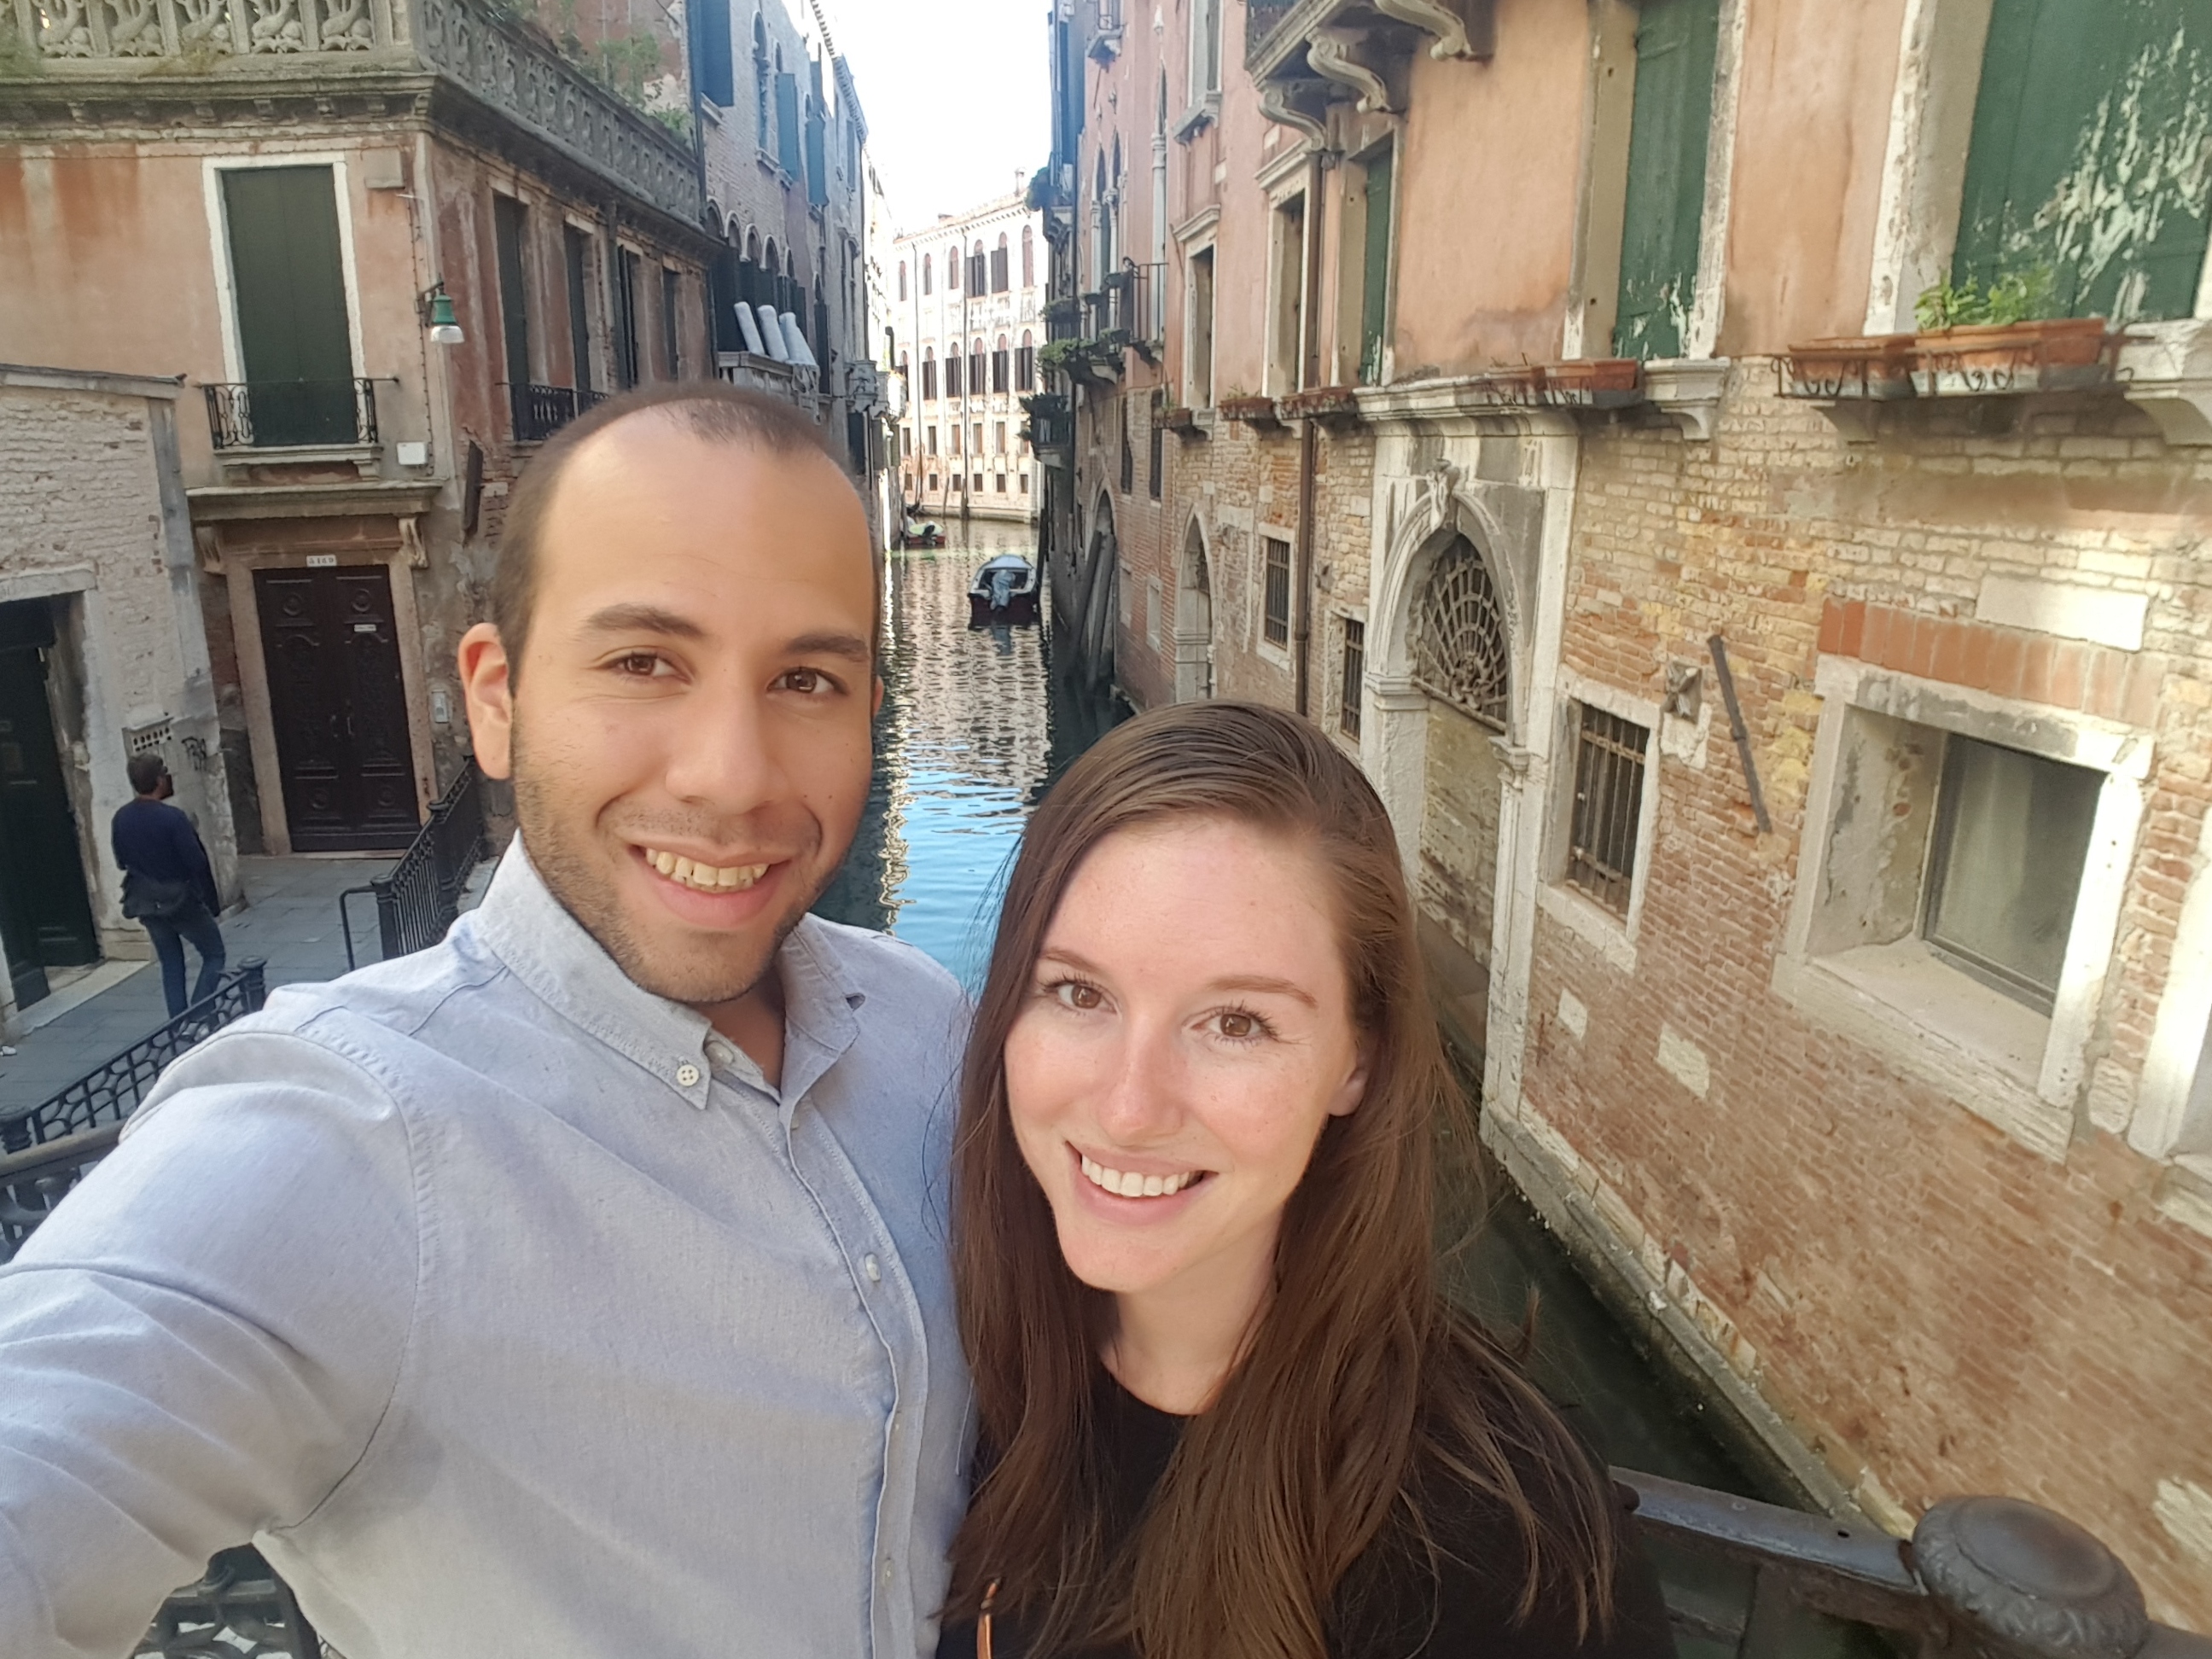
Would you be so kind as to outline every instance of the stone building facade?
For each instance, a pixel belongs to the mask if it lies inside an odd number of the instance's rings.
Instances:
[[[1080,654],[1139,702],[1235,695],[1303,709],[1358,756],[1391,810],[1421,905],[1441,1012],[1482,1084],[1485,1141],[1636,1326],[1695,1377],[1754,1454],[1810,1498],[1899,1528],[1946,1492],[2008,1490],[2074,1515],[2130,1562],[2162,1617],[2212,1628],[2212,586],[2200,553],[2212,512],[2212,179],[2195,161],[2212,94],[2212,35],[2180,0],[2078,10],[2005,0],[1888,0],[1844,9],[1763,0],[1181,0],[1153,15],[1068,3],[1054,17],[1054,164],[1035,189],[1056,240],[1048,312],[1069,427],[1045,459],[1054,610]],[[1152,279],[1158,319],[1126,295]]]
[[[841,441],[878,532],[885,529],[888,392],[878,367],[881,347],[871,330],[868,270],[872,211],[880,214],[880,192],[870,189],[866,120],[848,64],[838,51],[821,0],[696,0],[687,14],[709,222],[720,241],[714,259],[712,318],[718,370],[726,380],[801,403]]]
[[[176,428],[233,817],[249,851],[368,850],[403,848],[466,757],[453,651],[483,606],[508,484],[543,439],[599,397],[628,386],[712,374],[702,191],[689,145],[583,73],[540,27],[474,0],[275,7],[231,0],[205,9],[156,0],[146,8],[15,6],[11,48],[0,67],[0,358],[185,379]]]
[[[176,781],[175,803],[194,818],[225,897],[237,895],[236,854],[207,639],[196,592],[192,538],[180,471],[176,418],[179,381],[0,364],[0,1036],[11,1035],[25,1013],[106,958],[144,959],[150,947],[143,927],[124,918],[107,825],[131,794],[125,768],[137,753],[161,754]]]
[[[923,514],[1030,521],[1036,515],[1037,484],[1034,449],[1024,434],[1021,398],[1038,391],[1038,358],[1045,342],[1042,304],[1047,252],[1040,218],[1018,193],[963,214],[940,216],[932,227],[896,237],[887,272],[894,360],[906,385],[907,408],[899,427],[897,462],[905,502]]]

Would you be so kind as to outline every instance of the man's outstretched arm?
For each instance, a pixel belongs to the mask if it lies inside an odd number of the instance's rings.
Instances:
[[[417,1269],[416,1199],[405,1126],[393,1101],[366,1071],[318,1044],[287,1034],[248,1031],[219,1036],[177,1066],[112,1153],[0,1272],[0,1652],[13,1659],[113,1659],[130,1652],[167,1593],[198,1577],[212,1553],[308,1516],[360,1459],[392,1395],[412,1313]]]

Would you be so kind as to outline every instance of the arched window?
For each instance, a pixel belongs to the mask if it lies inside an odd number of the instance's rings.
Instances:
[[[1033,239],[1031,228],[1026,222],[1023,227],[1021,237],[1021,281],[1024,288],[1034,287],[1035,283]]]
[[[901,260],[898,266],[898,299],[902,301],[908,300],[908,269],[906,261]]]
[[[754,76],[756,86],[756,132],[757,147],[764,150],[771,148],[771,117],[773,94],[772,68],[763,18],[757,11],[752,24]]]
[[[1022,392],[1033,391],[1035,384],[1035,352],[1032,331],[1024,330],[1016,361],[1016,387]]]
[[[990,266],[991,292],[1006,293],[1010,287],[1009,255],[1009,240],[1006,233],[1000,233],[996,248],[992,252]]]
[[[933,293],[933,257],[926,253],[921,261],[920,293],[925,296]]]
[[[948,293],[956,293],[961,291],[961,250],[955,245],[948,248],[946,255],[946,278]]]
[[[969,383],[970,393],[976,395],[982,394],[986,387],[986,352],[983,340],[977,337],[971,343],[969,368]]]
[[[936,401],[939,394],[936,362],[933,347],[925,347],[923,357],[921,396],[924,401]]]
[[[784,262],[786,276],[794,282],[798,281],[795,260],[795,251],[787,249]]]
[[[991,389],[994,393],[1004,394],[1010,390],[1011,376],[1011,356],[1007,335],[1000,334],[997,337],[991,356]]]
[[[761,252],[760,240],[757,230],[748,229],[744,234],[743,258],[758,264]]]
[[[1503,609],[1486,562],[1465,536],[1455,536],[1436,559],[1413,609],[1413,677],[1422,688],[1496,731],[1506,730],[1509,687],[1509,657]]]
[[[1111,243],[1112,224],[1108,198],[1107,160],[1105,152],[1102,149],[1096,161],[1094,187],[1094,264],[1092,289],[1102,289],[1105,275],[1114,268]]]

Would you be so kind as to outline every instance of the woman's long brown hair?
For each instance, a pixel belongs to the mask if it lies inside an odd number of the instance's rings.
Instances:
[[[973,1618],[990,1583],[1039,1657],[1127,1644],[1148,1659],[1325,1659],[1335,1594],[1349,1567],[1377,1540],[1432,1551],[1422,1494],[1468,1487],[1519,1534],[1519,1612],[1553,1606],[1583,1629],[1607,1620],[1613,1568],[1613,1500],[1601,1476],[1501,1347],[1443,1302],[1434,1279],[1431,1200],[1441,1117],[1465,1109],[1425,996],[1412,906],[1385,809],[1358,769],[1304,719],[1259,706],[1204,702],[1161,709],[1115,729],[1073,765],[1035,812],[1012,875],[966,1064],[957,1154],[953,1251],[959,1311],[989,1467],[955,1543],[948,1619]],[[1102,1515],[1108,1487],[1092,1419],[1101,1343],[1111,1323],[1111,1299],[1080,1284],[1063,1261],[1048,1202],[1019,1154],[1007,1112],[1003,1055],[1054,913],[1085,856],[1118,830],[1182,817],[1234,819],[1310,845],[1331,878],[1355,1021],[1371,1058],[1358,1109],[1328,1121],[1280,1229],[1275,1292],[1214,1405],[1189,1424],[1132,1542],[1115,1548]]]

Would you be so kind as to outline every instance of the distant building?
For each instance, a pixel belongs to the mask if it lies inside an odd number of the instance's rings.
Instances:
[[[124,917],[107,825],[131,793],[125,767],[135,754],[160,753],[176,781],[175,803],[194,818],[225,898],[236,896],[235,844],[206,635],[195,590],[194,546],[178,455],[179,380],[0,364],[0,1035],[9,1034],[22,1014],[106,958],[144,959],[151,951],[144,928]]]
[[[713,267],[712,320],[718,371],[726,380],[793,399],[811,409],[844,448],[879,532],[890,492],[878,483],[887,464],[887,406],[869,321],[866,259],[870,233],[866,121],[848,65],[838,52],[823,7],[815,0],[694,0],[688,20],[702,134],[708,220],[720,241]]]
[[[1018,193],[897,238],[894,251],[894,350],[908,389],[908,410],[900,423],[898,465],[907,501],[933,514],[1030,520],[1036,517],[1038,497],[1036,464],[1021,398],[1036,391],[1043,328],[1041,307],[1046,252],[1041,221]]]
[[[194,559],[177,578],[204,613],[218,749],[241,846],[259,852],[402,848],[465,762],[468,743],[453,656],[460,633],[483,615],[508,484],[545,437],[610,391],[711,374],[703,196],[682,111],[668,109],[671,47],[650,30],[594,30],[632,74],[627,93],[584,67],[606,59],[483,0],[153,3],[143,7],[19,8],[0,77],[0,360],[185,379],[174,431]],[[116,720],[137,698],[109,697]]]

